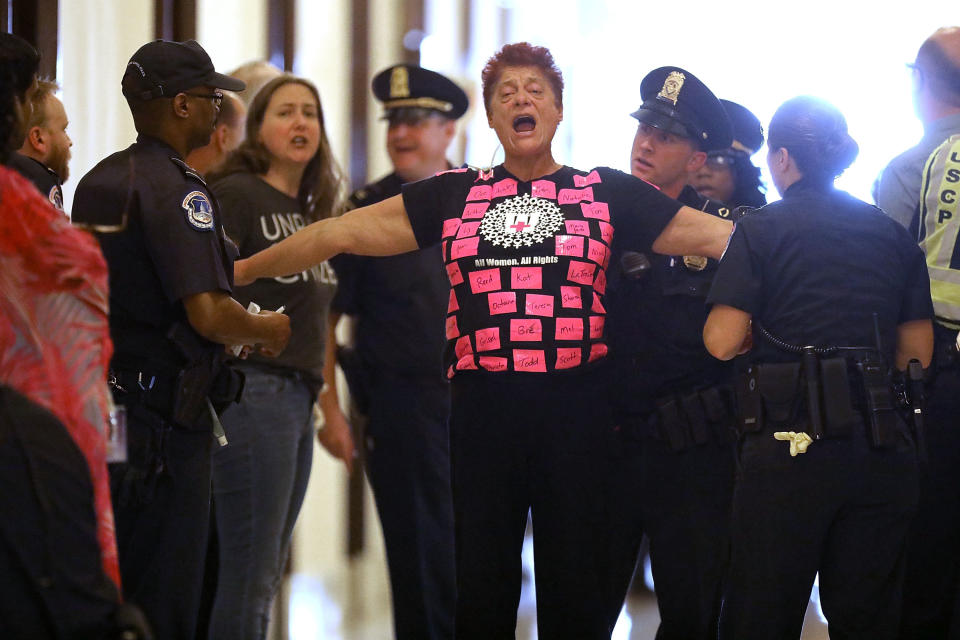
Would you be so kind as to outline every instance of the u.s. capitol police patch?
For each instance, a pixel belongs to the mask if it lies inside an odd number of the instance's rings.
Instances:
[[[61,211],[64,211],[62,191],[60,185],[54,185],[50,190],[48,196],[49,201],[53,204],[54,207]]]
[[[181,205],[185,212],[187,220],[194,228],[204,231],[213,229],[213,210],[212,205],[208,197],[204,192],[198,191],[192,191],[185,196]]]

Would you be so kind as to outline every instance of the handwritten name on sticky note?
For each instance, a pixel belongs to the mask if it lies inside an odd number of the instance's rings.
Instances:
[[[601,294],[605,293],[607,281],[604,269],[599,269],[597,275],[596,279],[594,282],[594,286],[595,290]]]
[[[591,347],[589,358],[589,362],[592,362],[600,358],[604,357],[608,353],[608,349],[606,344],[602,343],[594,343]]]
[[[602,314],[606,314],[606,310],[602,304],[600,299],[596,292],[593,292],[593,301],[591,309],[592,312]]]
[[[467,196],[467,201],[490,200],[493,194],[493,188],[489,185],[479,185],[472,187]]]
[[[583,306],[580,287],[566,286],[561,286],[561,303],[563,308],[582,308]]]
[[[459,310],[459,306],[455,291],[451,288],[448,301],[448,307],[447,314],[452,313]]]
[[[594,275],[596,268],[595,264],[571,260],[568,269],[567,280],[581,284],[589,285],[593,283]]]
[[[469,272],[468,277],[471,288],[474,294],[498,290],[501,288],[500,276],[500,272],[499,268],[493,268],[484,270]]]
[[[511,267],[511,287],[515,289],[542,289],[542,267]]]
[[[536,319],[510,319],[510,339],[513,341],[541,341],[543,337],[541,320]]]
[[[446,337],[449,341],[459,336],[460,334],[457,323],[457,319],[455,315],[452,315],[447,317],[445,325],[446,331]]]
[[[539,372],[546,372],[546,365],[544,351],[540,350],[523,350],[515,349],[513,352],[514,369],[518,371]]]
[[[589,320],[590,330],[590,339],[599,339],[603,334],[603,330],[605,322],[605,318],[602,316],[590,316]]]
[[[588,218],[609,221],[610,218],[608,205],[604,202],[593,202],[591,203],[581,203],[581,210],[584,216]]]
[[[589,240],[587,257],[602,266],[605,263],[607,256],[609,250],[605,244],[591,238]],[[456,242],[454,242],[454,251],[456,248]]]
[[[461,285],[464,281],[463,276],[457,263],[450,263],[446,265],[446,269],[451,286]]]
[[[476,235],[481,222],[467,222],[462,224],[461,224],[457,232],[457,239]]]
[[[459,359],[456,364],[456,369],[461,370],[477,370],[477,365],[474,357],[471,353]]]
[[[460,359],[469,354],[472,354],[473,352],[470,336],[462,336],[455,342],[455,354],[458,359]]]
[[[478,352],[495,350],[500,348],[500,330],[496,327],[477,330],[474,335],[475,339],[476,349]]]
[[[555,327],[555,340],[583,340],[583,322],[582,318],[575,318],[557,317]]]
[[[533,315],[551,317],[554,315],[554,296],[535,294],[527,294],[525,297],[525,311],[527,315]]]
[[[490,202],[484,202],[476,203],[466,203],[462,216],[463,219],[475,219],[482,218],[490,206]]]
[[[614,228],[611,224],[601,221],[597,221],[599,226],[601,234],[601,238],[608,246],[612,245],[614,234]]]
[[[516,293],[512,292],[496,292],[488,294],[488,305],[490,314],[495,315],[509,313],[516,313],[517,309]]]
[[[480,367],[484,368],[485,370],[497,372],[507,370],[508,364],[507,358],[488,356],[481,356],[478,358]]]
[[[443,220],[442,231],[442,237],[447,238],[455,235],[461,224],[461,220],[458,218],[454,218],[450,219]]]
[[[554,182],[546,180],[537,180],[532,183],[531,190],[531,194],[533,197],[545,199],[556,199],[556,185]]]
[[[451,259],[455,260],[463,257],[476,256],[478,251],[479,236],[474,236],[474,237],[463,239],[453,241],[450,253]]]
[[[585,187],[593,184],[597,184],[601,182],[601,178],[595,169],[585,176],[574,175],[573,180],[576,187]]]
[[[583,257],[585,237],[577,235],[559,235],[555,237],[555,254],[559,256],[570,256]]]
[[[493,184],[493,197],[503,197],[517,194],[517,180],[510,178],[506,178]]]
[[[591,186],[584,189],[561,189],[558,196],[558,203],[562,205],[565,204],[574,204],[579,202],[590,201],[594,200],[593,190]]]
[[[582,360],[582,353],[580,348],[558,348],[557,352],[556,369],[567,369],[576,367],[580,365]]]
[[[565,223],[565,227],[568,234],[576,234],[584,236],[590,235],[589,224],[587,221],[579,220],[567,220]]]

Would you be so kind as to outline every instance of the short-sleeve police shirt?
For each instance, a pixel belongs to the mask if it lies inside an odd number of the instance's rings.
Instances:
[[[773,336],[792,345],[821,347],[850,346],[875,346],[873,315],[877,315],[884,355],[892,362],[898,324],[933,317],[929,280],[922,252],[903,227],[877,209],[827,185],[820,185],[804,179],[788,188],[782,200],[747,215],[738,222],[722,259],[707,302],[726,305],[746,312]],[[793,360],[795,356],[774,346],[767,339],[757,338],[747,358],[754,363]]]
[[[604,294],[606,290],[606,272],[614,246],[623,246],[646,252],[681,206],[641,180],[612,169],[599,168],[586,172],[567,167],[532,181],[520,181],[501,165],[490,171],[455,169],[403,187],[403,201],[419,247],[439,243],[451,286],[446,321],[448,375],[471,370],[533,372],[553,372],[583,368],[606,355]]]
[[[233,255],[229,255],[217,209],[203,180],[185,164],[173,148],[156,139],[140,135],[136,143],[98,163],[78,184],[72,211],[73,221],[90,225],[126,224],[120,232],[97,234],[109,267],[111,329],[117,356],[150,357],[163,360],[178,359],[165,335],[174,322],[187,322],[181,299],[191,295],[211,291],[231,292]],[[155,344],[150,353],[143,353],[145,343]],[[143,338],[152,334],[160,337],[152,342]]]

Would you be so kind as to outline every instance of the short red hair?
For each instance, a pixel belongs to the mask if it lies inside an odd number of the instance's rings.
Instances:
[[[493,91],[504,69],[508,67],[536,67],[542,70],[552,88],[558,108],[562,108],[562,100],[563,82],[562,73],[556,65],[551,52],[546,47],[534,46],[526,42],[506,44],[488,60],[481,74],[484,105],[488,116]]]

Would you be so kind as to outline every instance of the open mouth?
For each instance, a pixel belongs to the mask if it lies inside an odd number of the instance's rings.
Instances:
[[[532,116],[526,115],[522,115],[515,118],[513,122],[513,127],[516,132],[529,132],[534,130],[536,126],[536,121]]]
[[[642,168],[646,168],[647,169],[652,168],[652,164],[642,158],[636,157],[638,158],[634,158],[634,164]]]
[[[292,139],[292,143],[296,146],[305,146],[308,142],[306,138],[302,136],[296,136]]]

